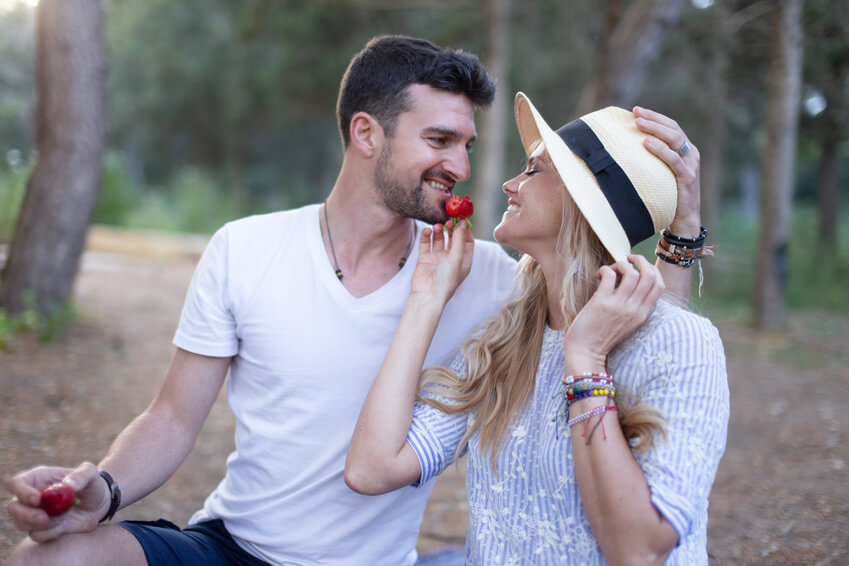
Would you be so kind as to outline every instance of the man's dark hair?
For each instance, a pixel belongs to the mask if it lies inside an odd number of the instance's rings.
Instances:
[[[345,149],[350,143],[350,125],[353,115],[361,111],[371,114],[381,125],[388,136],[393,136],[399,114],[410,109],[410,102],[407,87],[412,84],[422,84],[466,96],[475,107],[489,107],[495,95],[495,84],[485,68],[476,56],[462,51],[443,48],[423,39],[396,35],[374,37],[351,61],[342,79],[337,104],[337,120]]]

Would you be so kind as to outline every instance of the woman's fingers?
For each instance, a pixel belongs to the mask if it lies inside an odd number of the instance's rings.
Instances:
[[[660,113],[641,107],[635,107],[633,111],[635,115],[638,128],[644,132],[650,134],[663,141],[674,151],[682,147],[688,140],[685,134],[678,123],[674,120]],[[690,143],[690,150],[694,149]]]
[[[422,230],[419,240],[419,257],[421,257],[425,254],[429,252],[430,248],[431,238],[433,231],[431,227],[427,227]]]
[[[662,277],[657,268],[653,265],[643,256],[639,254],[633,254],[628,257],[628,261],[632,263],[639,275],[639,280],[632,295],[633,300],[640,304],[644,305],[650,309],[656,302],[665,287]]]
[[[662,114],[640,107],[634,107],[637,127],[643,132],[652,136],[647,139],[645,145],[647,149],[660,158],[678,175],[685,173],[689,168],[684,165],[685,161],[689,162],[698,163],[699,159],[699,149],[689,141],[685,133],[676,121]]]

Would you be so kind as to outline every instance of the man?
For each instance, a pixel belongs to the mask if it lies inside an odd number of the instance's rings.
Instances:
[[[346,487],[343,476],[347,448],[362,403],[382,361],[403,309],[418,253],[417,240],[424,223],[446,222],[444,203],[456,184],[470,177],[468,151],[475,140],[474,110],[492,103],[494,83],[476,57],[408,37],[388,36],[373,39],[351,62],[341,84],[337,112],[345,155],[336,183],[324,204],[243,219],[226,225],[211,239],[193,278],[174,340],[177,349],[156,400],[120,434],[99,466],[86,462],[75,469],[39,468],[22,473],[9,483],[13,498],[8,507],[19,529],[31,533],[17,548],[7,565],[32,564],[278,564],[413,565],[416,561],[415,541],[431,483],[375,497],[358,495]],[[98,524],[162,485],[187,457],[223,384],[236,419],[236,449],[227,459],[227,474],[183,532],[167,522]],[[429,365],[445,362],[479,322],[494,314],[512,290],[514,262],[495,243],[478,242],[471,272],[447,307],[425,363]],[[39,489],[61,479],[75,489],[80,500],[66,515],[51,520],[38,507]]]

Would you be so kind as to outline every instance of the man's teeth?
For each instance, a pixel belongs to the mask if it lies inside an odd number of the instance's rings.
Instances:
[[[449,192],[449,187],[437,181],[428,181],[428,184],[433,188],[440,191],[447,193]]]

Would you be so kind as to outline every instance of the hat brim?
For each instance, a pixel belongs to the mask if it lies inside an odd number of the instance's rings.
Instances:
[[[632,249],[626,232],[603,193],[595,177],[584,161],[576,156],[557,133],[551,129],[525,94],[519,91],[515,98],[514,110],[519,132],[526,154],[530,155],[531,148],[541,141],[544,145],[554,166],[573,200],[593,230],[615,261],[625,260]]]

